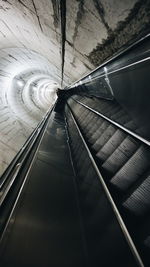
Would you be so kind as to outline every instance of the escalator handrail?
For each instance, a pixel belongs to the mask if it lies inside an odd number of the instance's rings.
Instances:
[[[144,36],[143,36],[139,39],[135,40],[132,44],[128,45],[122,49],[117,53],[113,56],[107,60],[103,62],[103,63],[93,70],[79,79],[74,82],[67,87],[68,90],[72,89],[72,88],[77,86],[81,83],[82,84],[84,84],[84,80],[89,78],[91,76],[96,72],[99,70],[103,69],[107,64],[112,63],[112,62],[128,52],[132,49],[133,49],[138,45],[142,44],[142,43],[150,38],[150,33],[148,33]],[[97,76],[96,78],[98,78]],[[91,77],[90,79],[91,80]]]
[[[112,209],[124,236],[129,246],[136,261],[139,267],[144,267],[144,265],[140,256],[129,233],[117,207],[111,195],[107,186],[99,169],[88,146],[83,136],[79,126],[76,120],[69,104],[67,103],[71,116],[75,125],[79,135],[86,150],[92,164],[98,176],[100,182],[103,188],[109,202],[112,208]]]
[[[18,172],[21,168],[28,153],[31,148],[36,141],[38,137],[42,131],[48,120],[53,110],[54,110],[55,104],[46,112],[46,114],[42,120],[37,126],[29,137],[24,144],[15,157],[2,175],[0,179],[0,203],[2,204],[1,202],[4,197],[2,192],[3,190],[3,188],[6,183],[10,178],[12,175],[12,180],[11,179],[10,182],[11,185],[12,181]],[[20,163],[20,160],[24,153],[25,155]],[[7,187],[7,189],[6,192],[8,189]],[[13,176],[12,174],[13,172]]]
[[[128,129],[119,123],[115,121],[104,115],[98,111],[92,108],[78,100],[77,100],[72,97],[70,98],[72,99],[77,103],[89,110],[106,120],[117,127],[125,132],[131,136],[135,138],[139,141],[140,141],[145,144],[149,146],[150,146],[150,141],[149,141],[138,134]]]

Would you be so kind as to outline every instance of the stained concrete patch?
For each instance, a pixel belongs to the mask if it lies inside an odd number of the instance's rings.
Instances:
[[[84,11],[85,13],[84,8],[84,0],[77,0],[78,4],[78,8],[75,24],[75,26],[73,38],[73,45],[75,41],[78,33],[78,28],[82,21],[82,17],[84,16]]]
[[[58,28],[59,24],[59,6],[57,1],[56,0],[52,0],[53,12],[53,16],[54,24],[55,28]]]
[[[105,10],[102,3],[100,2],[102,1],[94,0],[93,0],[95,7],[101,19],[101,20],[105,26],[108,32],[108,34],[112,33],[112,31],[109,26],[106,20],[105,19]]]
[[[97,66],[101,64],[107,59],[109,58],[116,53],[120,49],[127,45],[131,44],[135,39],[141,35],[142,36],[147,33],[149,28],[150,22],[150,1],[148,0],[141,0],[136,3],[134,7],[130,12],[128,16],[124,21],[120,21],[117,26],[117,27],[112,33],[108,35],[107,39],[103,40],[102,44],[98,44],[96,48],[88,55],[88,58],[93,65]]]

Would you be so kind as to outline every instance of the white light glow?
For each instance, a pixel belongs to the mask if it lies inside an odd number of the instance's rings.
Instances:
[[[32,88],[35,92],[37,89],[37,87],[36,86],[32,86]]]
[[[17,84],[19,87],[23,87],[24,83],[22,80],[17,80]]]

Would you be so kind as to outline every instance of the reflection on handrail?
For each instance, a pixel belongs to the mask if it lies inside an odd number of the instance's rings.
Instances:
[[[8,193],[12,187],[15,181],[17,176],[29,154],[38,138],[45,127],[46,124],[53,109],[54,109],[54,105],[46,114],[42,121],[40,122],[27,140],[23,146],[12,161],[6,170],[3,174],[0,179],[0,208],[3,203]]]
[[[146,139],[130,130],[118,123],[109,118],[98,111],[97,111],[83,103],[73,98],[72,98],[74,101],[83,106],[94,113],[108,121],[112,124],[116,126],[127,133],[128,134],[132,136],[145,144],[149,146],[150,146],[150,141],[146,140]]]
[[[15,166],[15,170],[11,178],[11,180],[10,180],[8,185],[4,187],[2,187],[2,190],[0,192],[0,207],[2,206],[3,202],[5,199],[5,198],[7,195],[17,176],[20,169],[22,165],[23,164],[19,163]]]
[[[150,57],[146,57],[148,58],[145,58],[141,60],[134,62],[128,65],[122,67],[115,70],[113,70],[109,72],[107,72],[107,76],[112,74],[117,73],[123,70],[125,70],[134,66],[136,66],[140,64],[144,63],[148,61],[150,61]],[[83,85],[86,84],[91,83],[96,80],[102,78],[106,76],[106,73],[105,73],[103,74],[102,74],[95,76],[89,80],[86,81],[82,83]],[[104,69],[106,68],[105,66]]]
[[[141,38],[125,48],[125,49],[122,50],[111,58],[107,60],[99,66],[94,70],[93,70],[88,74],[84,76],[80,79],[76,81],[67,88],[70,89],[74,87],[74,86],[78,86],[80,81],[82,81],[83,84],[85,79],[91,80],[92,77],[94,73],[100,69],[101,69],[107,65],[107,64],[112,62],[132,49],[138,45],[139,45],[144,41],[148,40],[150,37],[150,33],[147,34]]]
[[[2,176],[2,181],[0,181],[0,213],[1,217],[0,224],[0,242],[1,242],[5,234],[7,227],[11,220],[11,217],[14,211],[19,199],[27,179],[35,158],[37,154],[38,149],[40,145],[48,123],[51,114],[55,107],[56,103],[55,103],[51,109],[47,112],[44,118],[38,125],[26,142],[15,158]]]
[[[81,132],[78,124],[73,114],[69,105],[68,103],[67,105],[68,107],[73,121],[86,150],[92,164],[95,170],[103,188],[109,202],[114,212],[116,218],[118,222],[126,240],[132,252],[139,267],[144,267],[144,265],[136,248],[133,242],[121,216],[111,195],[104,180],[98,167],[87,144]]]

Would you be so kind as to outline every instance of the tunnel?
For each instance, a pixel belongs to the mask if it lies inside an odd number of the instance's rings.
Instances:
[[[112,267],[150,267],[150,125],[149,121],[150,109],[150,72],[150,0],[0,0],[0,189],[0,267],[7,267]]]

